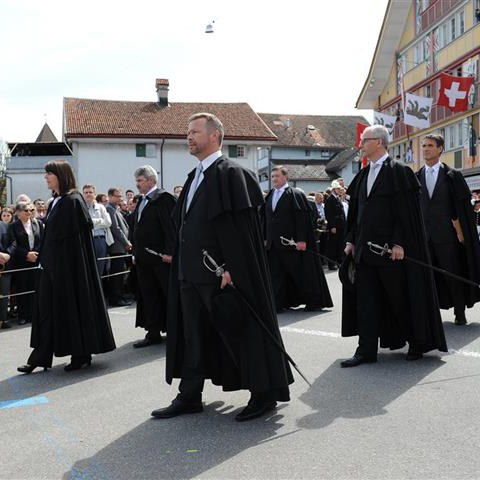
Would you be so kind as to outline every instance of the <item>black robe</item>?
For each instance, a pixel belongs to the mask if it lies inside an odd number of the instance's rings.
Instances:
[[[40,275],[48,275],[52,285],[52,297],[50,302],[38,301],[32,324],[31,343],[32,348],[41,347],[42,329],[50,327],[53,333],[52,348],[55,356],[96,354],[115,350],[115,344],[103,294],[94,251],[92,235],[93,224],[82,196],[77,192],[72,192],[61,197],[49,213],[39,254],[39,262],[42,267]],[[52,312],[38,312],[38,304],[52,304]],[[41,289],[37,293],[37,298],[44,294]],[[42,324],[40,319],[50,323],[50,326]]]
[[[432,270],[404,260],[408,309],[410,313],[409,318],[405,319],[408,330],[409,339],[417,345],[421,345],[424,352],[432,350],[448,351],[442,324]],[[390,199],[394,204],[394,210],[398,213],[403,241],[403,248],[406,256],[430,263],[430,258],[419,200],[420,185],[412,170],[399,162],[388,159],[384,162],[385,176],[393,185],[394,193]],[[358,334],[355,290],[343,286],[342,317],[342,336],[354,336]],[[358,214],[357,208],[360,188],[366,181],[369,169],[365,168],[356,175],[346,193],[350,195],[350,205],[347,223],[347,231],[351,231]],[[380,331],[380,345],[384,348],[402,348],[406,339],[397,337],[395,327],[387,317]],[[360,247],[368,249],[367,245],[355,245],[356,250]],[[386,257],[384,262],[391,262],[390,258]]]
[[[205,171],[204,184],[208,207],[208,225],[214,232],[223,257],[220,261],[224,262],[238,291],[242,293],[258,314],[271,334],[282,344],[274,306],[270,275],[266,259],[258,213],[258,209],[263,203],[263,196],[254,175],[236,163],[221,157]],[[292,373],[285,357],[268,337],[229,286],[212,301],[219,308],[214,308],[208,337],[206,377],[227,391],[246,389],[253,391],[274,391],[277,400],[287,401],[289,397],[289,384],[293,382]],[[181,378],[183,361],[183,324],[181,315],[178,273],[178,242],[177,238],[170,276],[167,329],[166,381],[171,384],[173,378]],[[182,209],[195,171],[191,171],[175,208],[174,217],[177,227],[180,223]]]
[[[289,202],[296,214],[303,218],[306,245],[308,252],[295,251],[295,247],[281,245],[279,238],[271,239],[280,255],[282,250],[296,253],[296,277],[288,283],[286,298],[283,298],[282,307],[296,307],[303,304],[319,307],[328,308],[334,306],[320,259],[318,253],[316,232],[313,225],[312,214],[312,209],[305,194],[301,190],[288,186],[279,202]],[[265,198],[265,204],[260,208],[264,231],[268,231],[266,224],[267,219],[266,208],[273,191],[272,189]],[[288,230],[282,230],[282,236],[288,238],[294,236],[295,226],[288,224]],[[301,241],[297,238],[292,239],[296,241]],[[265,237],[269,236],[265,232]]]
[[[462,276],[480,285],[480,243],[476,226],[476,216],[471,203],[471,192],[461,172],[450,167],[443,162],[443,167],[454,204],[453,206],[458,218],[464,237],[464,243],[460,246],[461,254],[461,263],[460,270]],[[441,309],[448,309],[454,306],[452,297],[448,292],[444,294],[444,289],[448,288],[443,280],[445,276],[439,273],[435,276],[440,278],[437,282],[438,294]],[[480,301],[480,288],[475,287],[462,282],[464,288],[465,304],[469,309],[476,303]],[[417,177],[421,174],[419,170]]]

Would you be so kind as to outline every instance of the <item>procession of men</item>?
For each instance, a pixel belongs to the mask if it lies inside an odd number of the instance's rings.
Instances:
[[[120,188],[109,188],[106,208],[95,202],[95,188],[91,183],[82,187],[91,221],[99,275],[105,272],[105,257],[109,266],[104,285],[105,295],[111,307],[128,306],[132,303],[125,295],[127,285],[134,285],[136,325],[146,331],[145,337],[132,345],[138,349],[162,343],[166,337],[166,380],[180,379],[178,393],[171,403],[152,412],[154,419],[165,419],[204,411],[202,396],[206,379],[228,391],[248,390],[251,398],[234,419],[241,422],[258,418],[277,408],[277,403],[290,401],[289,385],[294,381],[292,366],[306,379],[284,347],[277,316],[287,311],[322,312],[341,307],[342,319],[342,337],[358,336],[358,345],[352,357],[339,363],[343,369],[376,362],[379,347],[394,350],[408,346],[406,361],[418,361],[429,351],[448,352],[440,310],[454,307],[455,325],[467,325],[465,310],[480,300],[480,245],[469,190],[461,174],[439,161],[444,147],[443,137],[428,134],[421,144],[426,165],[417,172],[388,155],[389,132],[381,124],[365,128],[360,145],[368,163],[346,188],[342,179],[332,181],[328,194],[307,194],[289,184],[289,170],[280,164],[271,168],[272,190],[263,194],[253,173],[221,154],[224,130],[221,120],[211,113],[198,113],[189,118],[187,134],[188,151],[199,160],[196,168],[189,173],[184,187],[177,186],[172,194],[158,187],[158,172],[150,164],[139,167],[133,174],[140,195],[123,202]],[[338,271],[343,285],[342,304],[334,306],[323,267]],[[125,284],[126,257],[135,281]],[[31,374],[36,365],[26,365],[20,371]]]

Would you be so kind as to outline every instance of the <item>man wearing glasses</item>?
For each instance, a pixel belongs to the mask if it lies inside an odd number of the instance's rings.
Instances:
[[[432,271],[403,259],[407,256],[429,263],[428,249],[419,200],[420,186],[412,170],[400,162],[392,160],[388,154],[389,131],[381,125],[374,125],[365,129],[361,140],[363,153],[369,159],[369,165],[358,173],[348,189],[350,199],[345,252],[353,261],[355,269],[354,293],[345,288],[342,315],[342,336],[359,336],[358,348],[352,358],[343,361],[340,365],[344,368],[377,361],[378,339],[382,348],[399,349],[409,344],[406,360],[418,360],[427,352],[434,349],[447,351],[433,278]],[[368,242],[384,247],[388,245],[389,254],[379,255],[372,251]]]

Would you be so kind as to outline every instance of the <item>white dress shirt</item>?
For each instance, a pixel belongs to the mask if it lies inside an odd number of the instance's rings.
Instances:
[[[278,189],[274,189],[272,199],[272,210],[275,211],[276,206],[278,203],[285,190],[285,189],[289,187],[288,183],[285,183],[283,186]]]
[[[428,183],[427,177],[432,174],[431,180],[432,182],[431,191],[428,192],[430,197],[432,196],[438,177],[439,169],[444,167],[440,161],[435,164],[436,165],[431,166],[425,165],[425,179]],[[427,184],[427,190],[429,186],[430,185]]]

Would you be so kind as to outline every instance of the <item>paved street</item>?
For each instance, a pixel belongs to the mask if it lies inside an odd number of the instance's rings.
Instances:
[[[225,393],[208,383],[204,397],[206,412],[162,421],[149,418],[151,410],[168,404],[176,393],[176,385],[168,386],[164,381],[165,345],[139,350],[132,349],[132,343],[144,334],[134,328],[134,308],[114,308],[110,312],[118,349],[112,353],[95,357],[90,368],[68,373],[62,369],[69,358],[55,358],[52,371],[17,376],[16,367],[27,361],[30,327],[17,327],[0,332],[0,479],[191,479],[461,479],[480,478],[480,306],[467,312],[468,327],[454,327],[452,312],[442,312],[450,354],[429,353],[421,362],[405,362],[405,352],[380,352],[378,363],[342,370],[338,362],[354,353],[356,339],[341,339],[340,334],[341,289],[336,272],[327,274],[335,304],[333,309],[320,314],[291,311],[279,317],[285,343],[290,353],[314,385],[310,389],[297,374],[290,403],[282,405],[269,417],[239,424],[232,419],[248,399],[248,392]]]

